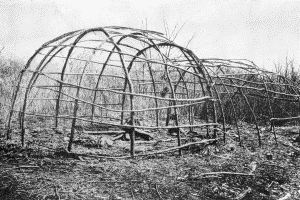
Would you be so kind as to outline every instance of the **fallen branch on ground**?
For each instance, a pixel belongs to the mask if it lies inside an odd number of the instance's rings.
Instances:
[[[86,134],[93,135],[106,135],[119,134],[123,134],[127,132],[123,131],[82,131]]]
[[[138,154],[133,157],[138,157],[154,155],[168,152],[173,151],[180,149],[182,149],[192,145],[202,144],[206,144],[207,145],[211,143],[215,142],[221,139],[222,138],[217,138],[219,139],[207,139],[196,142],[185,144],[183,145],[178,147],[174,147],[162,150],[149,153],[145,154]],[[104,156],[92,155],[77,153],[72,153],[72,155],[75,155],[85,157],[89,157],[103,159],[123,159],[132,158],[132,156]]]

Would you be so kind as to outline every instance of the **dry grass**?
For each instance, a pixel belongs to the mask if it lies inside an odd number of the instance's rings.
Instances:
[[[299,158],[290,156],[290,152],[295,151],[283,144],[288,144],[295,135],[291,128],[284,128],[278,129],[278,138],[280,142],[277,147],[273,141],[272,136],[266,129],[262,129],[264,145],[261,149],[254,141],[254,133],[250,131],[252,127],[244,123],[242,136],[246,141],[241,148],[233,141],[234,137],[229,131],[228,136],[228,143],[224,145],[220,143],[200,148],[196,146],[185,149],[184,156],[179,157],[176,152],[159,155],[133,159],[110,160],[104,159],[93,159],[85,156],[80,160],[59,153],[38,149],[35,145],[28,148],[23,148],[17,145],[8,146],[3,144],[0,149],[1,159],[0,169],[1,169],[0,191],[3,199],[139,199],[233,199],[245,194],[242,199],[276,199],[290,193],[293,199],[300,199],[299,186]],[[272,160],[267,160],[266,153],[272,154]]]
[[[4,122],[5,121],[9,111],[9,107],[11,103],[11,101],[12,93],[17,82],[17,77],[20,71],[23,66],[22,62],[17,60],[7,59],[2,58],[0,54],[0,114],[0,122]]]

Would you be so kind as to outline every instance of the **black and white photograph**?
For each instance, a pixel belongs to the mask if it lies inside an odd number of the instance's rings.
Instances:
[[[104,0],[0,0],[0,200],[295,200],[300,199],[300,1],[295,0]]]

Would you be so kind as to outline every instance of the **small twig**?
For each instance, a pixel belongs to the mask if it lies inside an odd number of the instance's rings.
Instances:
[[[300,149],[296,147],[295,148],[292,144],[283,142],[284,141],[278,141],[283,145],[291,148],[295,151],[300,152]]]
[[[23,165],[25,166],[20,166],[11,168],[7,170],[1,172],[1,174],[11,171],[16,169],[29,168],[39,168],[39,166],[34,166],[26,165],[28,166]]]
[[[292,194],[288,193],[283,197],[282,197],[277,200],[287,200],[292,196],[290,195]]]
[[[246,195],[252,191],[252,190],[249,186],[247,189],[237,196],[234,200],[242,200]]]
[[[211,154],[211,156],[223,159],[230,159],[231,155],[227,156],[229,157],[225,156],[227,157],[223,156],[220,156],[215,154]]]
[[[50,183],[46,183],[45,185],[41,184],[39,184],[37,188],[39,188],[38,191],[31,191],[29,196],[36,195],[42,195],[39,193],[43,193],[41,191],[48,186],[52,184]]]
[[[252,174],[239,173],[233,172],[211,172],[207,173],[203,173],[197,176],[198,177],[192,177],[195,178],[203,176],[218,175],[233,175],[248,176],[255,176]]]
[[[56,199],[59,200],[60,200],[60,197],[58,193],[56,185],[54,185],[54,190]]]
[[[17,168],[39,168],[39,166],[38,166],[25,165],[16,167]]]
[[[155,187],[156,191],[159,197],[159,199],[163,200],[163,199],[159,192],[157,185],[157,184],[156,182]]]
[[[114,181],[110,180],[112,181],[109,180],[105,181],[100,181],[96,180],[94,181],[88,181],[85,183],[122,183],[127,182],[127,181],[131,183],[134,182],[142,182],[142,180],[125,180],[117,181],[119,180]]]
[[[132,183],[130,183],[130,189],[131,195],[133,200],[135,200],[135,196],[132,188]]]

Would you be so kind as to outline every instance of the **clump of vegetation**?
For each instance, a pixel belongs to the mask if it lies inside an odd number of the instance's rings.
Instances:
[[[0,53],[0,113],[1,113],[0,117],[0,121],[5,121],[5,119],[9,111],[9,109],[11,102],[12,94],[14,90],[17,83],[18,76],[21,70],[24,66],[24,62],[15,59],[11,59],[3,57],[2,57]]]

